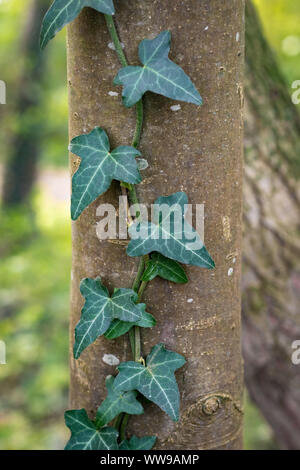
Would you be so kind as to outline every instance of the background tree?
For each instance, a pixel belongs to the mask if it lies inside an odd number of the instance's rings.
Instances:
[[[292,364],[291,357],[293,350],[291,346],[293,341],[300,338],[299,302],[300,298],[300,265],[299,261],[300,247],[299,220],[300,197],[299,190],[300,160],[300,117],[297,109],[291,100],[287,84],[278,66],[272,50],[263,35],[261,24],[251,0],[246,0],[246,82],[245,86],[246,108],[245,144],[246,156],[244,196],[245,202],[243,256],[244,265],[243,276],[243,350],[245,361],[245,374],[246,384],[251,397],[271,425],[280,446],[287,449],[300,449],[300,382],[299,367]]]
[[[12,111],[16,117],[16,121],[8,139],[8,155],[6,162],[3,182],[2,203],[4,207],[13,206],[27,202],[35,181],[37,170],[37,163],[39,156],[43,124],[37,109],[41,99],[41,84],[45,63],[45,55],[41,54],[39,46],[39,37],[41,21],[49,5],[48,0],[32,0],[26,12],[26,22],[20,40],[20,53],[23,63],[16,86],[17,94]]]
[[[167,0],[163,2],[147,0],[138,3],[135,0],[116,1],[117,24],[130,64],[137,63],[137,44],[150,32],[155,36],[165,28],[172,32],[172,59],[182,66],[200,90],[205,102],[202,109],[181,103],[179,111],[172,112],[170,100],[148,93],[145,100],[145,125],[141,145],[142,156],[150,162],[139,190],[139,200],[151,205],[159,194],[170,194],[178,190],[186,190],[193,204],[205,203],[205,242],[218,267],[212,272],[191,267],[187,269],[190,283],[175,287],[170,283],[156,279],[143,296],[150,312],[156,316],[157,326],[149,332],[143,332],[142,344],[147,355],[152,345],[161,342],[185,356],[188,364],[177,375],[182,397],[180,422],[176,426],[157,407],[149,405],[141,420],[138,416],[130,420],[130,433],[134,429],[136,435],[159,434],[158,447],[162,449],[206,449],[207,448],[240,449],[242,431],[241,395],[242,395],[242,369],[240,352],[240,263],[241,263],[242,122],[243,45],[244,45],[243,1],[219,2],[219,0],[205,0],[197,6],[193,0],[187,0],[184,5],[178,0]],[[107,47],[110,41],[103,16],[88,8],[68,27],[68,83],[70,96],[70,137],[89,131],[99,124],[108,132],[112,146],[129,143],[134,128],[135,111],[124,110],[120,100],[120,89],[113,88],[113,79],[119,69],[114,51]],[[127,257],[122,243],[96,239],[96,208],[101,202],[118,204],[119,189],[116,185],[90,206],[73,225],[73,271],[72,272],[71,333],[80,316],[83,300],[79,291],[79,281],[85,277],[100,277],[110,289],[117,286],[130,287],[137,267],[135,260]],[[104,354],[114,354],[121,362],[129,358],[129,339],[111,341],[100,339],[80,356],[75,362],[71,354],[71,408],[85,408],[93,413],[105,395],[104,381],[115,369],[102,360]],[[73,155],[71,162],[73,171],[77,168],[78,160]],[[119,91],[119,97],[111,96],[110,90]]]

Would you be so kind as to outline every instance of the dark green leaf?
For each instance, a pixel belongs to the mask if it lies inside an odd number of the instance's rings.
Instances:
[[[72,153],[81,157],[81,162],[79,168],[72,178],[72,188],[71,217],[75,221],[86,207],[109,188],[113,179],[130,183],[141,183],[141,178],[135,156],[140,155],[139,151],[132,147],[126,146],[121,146],[110,152],[109,138],[103,129],[97,127],[89,134],[84,134],[74,138],[71,142],[69,149]]]
[[[146,360],[146,366],[133,361],[122,363],[118,366],[119,373],[115,380],[115,390],[120,391],[138,390],[143,395],[151,401],[155,403],[175,421],[179,420],[179,391],[174,374],[175,370],[184,365],[185,359],[180,355],[171,351],[166,350],[163,344],[158,344],[152,348],[151,352]]]
[[[156,440],[156,436],[146,436],[141,438],[135,437],[137,436],[132,436],[130,440],[124,440],[120,445],[119,449],[122,450],[151,450],[154,445]]]
[[[118,450],[118,445],[117,443],[118,433],[115,428],[105,427],[99,430],[96,427],[94,422],[89,419],[85,410],[81,409],[82,410],[70,410],[65,413],[65,421],[71,432],[71,437],[64,450]]]
[[[105,333],[114,319],[119,319],[126,322],[136,322],[141,320],[145,308],[145,304],[135,304],[138,298],[137,293],[130,289],[123,289],[125,288],[116,289],[111,297],[107,289],[101,282],[100,278],[94,279],[87,278],[81,281],[80,288],[81,293],[86,299],[82,312],[81,318],[75,329],[74,357],[77,359],[83,350],[97,339],[101,335]]]
[[[160,197],[155,201],[154,210],[154,222],[141,222],[132,224],[129,229],[129,233],[132,238],[128,245],[127,250],[128,255],[136,257],[145,255],[155,251],[160,253],[166,257],[185,264],[189,264],[212,269],[215,265],[212,259],[195,229],[185,220],[186,206],[188,203],[187,195],[183,192],[178,192],[166,197]]]
[[[70,410],[65,412],[65,422],[67,426],[70,430],[72,434],[75,434],[85,430],[93,430],[95,427],[94,423],[89,419],[85,409],[82,409],[78,410]]]
[[[113,0],[55,0],[50,7],[45,16],[42,25],[40,43],[41,48],[44,48],[51,39],[66,25],[76,18],[84,7],[90,7],[100,12],[111,15],[114,15],[114,9]]]
[[[145,271],[142,278],[143,281],[149,281],[153,280],[157,275],[164,279],[177,283],[187,283],[188,281],[186,274],[184,270],[180,264],[175,261],[165,257],[159,253],[153,253],[150,260],[147,262]]]
[[[97,411],[96,420],[96,425],[98,429],[113,420],[116,416],[123,412],[130,414],[138,415],[144,412],[143,408],[139,401],[136,399],[137,393],[136,391],[118,392],[114,390],[114,377],[110,376],[106,379],[107,396],[100,406]]]
[[[108,329],[105,334],[106,338],[111,340],[116,338],[127,333],[133,326],[137,326],[145,328],[149,328],[155,326],[156,322],[155,318],[149,313],[145,312],[145,308],[146,308],[145,304],[138,304],[141,310],[142,314],[141,319],[135,323],[129,322],[125,322],[117,319],[113,320],[113,321]]]
[[[168,58],[170,47],[171,36],[169,31],[164,31],[158,35],[155,39],[151,40],[146,39],[141,42],[139,46],[139,58],[144,67],[138,66],[130,66],[122,68],[114,80],[114,84],[124,86],[122,96],[125,107],[130,107],[138,102],[146,91],[150,91],[167,97],[176,100],[184,101],[201,105],[202,101],[201,97],[191,80],[182,69]]]
[[[109,427],[105,427],[99,430],[96,429],[92,430],[82,431],[81,433],[77,434],[70,439],[65,449],[66,450],[118,450],[118,445],[117,440],[118,436],[118,432],[115,428]]]

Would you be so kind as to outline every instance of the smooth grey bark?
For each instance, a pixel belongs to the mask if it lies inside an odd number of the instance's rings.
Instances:
[[[181,66],[196,84],[204,98],[204,104],[201,108],[182,102],[180,112],[171,112],[172,101],[150,93],[145,97],[145,124],[140,148],[149,165],[138,191],[141,201],[150,205],[160,195],[185,190],[192,204],[205,203],[205,241],[218,267],[213,271],[192,267],[187,268],[189,283],[181,286],[157,279],[150,284],[144,296],[147,308],[157,319],[157,327],[142,332],[143,355],[147,354],[153,345],[160,342],[185,356],[188,364],[176,374],[181,393],[181,420],[176,425],[154,405],[147,405],[145,415],[130,419],[129,430],[139,436],[150,434],[158,435],[157,449],[238,449],[242,447],[242,398],[243,380],[240,341],[240,284],[242,205],[243,122],[244,2],[240,0],[225,2],[214,0],[193,1],[167,0],[121,1],[115,0],[117,26],[130,63],[138,64],[137,51],[139,42],[146,37],[153,37],[167,28],[172,32],[171,58]],[[78,289],[81,278],[100,276],[109,289],[131,286],[137,269],[137,260],[126,256],[124,244],[119,242],[99,241],[96,235],[96,208],[101,203],[118,204],[119,186],[115,185],[86,210],[73,225],[73,256],[70,340],[71,377],[70,408],[85,408],[92,416],[105,395],[104,381],[107,374],[115,374],[115,368],[102,361],[103,355],[109,353],[124,361],[131,358],[128,338],[124,337],[110,342],[101,337],[75,361],[72,356],[74,328],[79,318],[83,300]],[[121,106],[121,88],[113,88],[113,79],[120,67],[115,52],[108,47],[110,41],[103,16],[86,8],[76,21],[68,27],[68,71],[70,114],[70,137],[86,132],[98,125],[106,130],[113,146],[130,143],[135,125],[135,111]],[[72,172],[78,167],[78,158],[71,154]],[[118,97],[111,97],[110,90],[120,92]]]

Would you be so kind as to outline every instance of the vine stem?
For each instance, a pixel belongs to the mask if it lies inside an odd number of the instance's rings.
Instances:
[[[109,33],[113,42],[115,49],[117,55],[121,65],[124,67],[128,67],[128,63],[122,47],[113,17],[110,15],[105,14],[105,19]],[[132,142],[132,146],[136,148],[139,146],[143,125],[143,104],[142,99],[136,104],[136,126]],[[145,262],[149,257],[141,257],[136,277],[133,284],[133,288],[137,293],[140,286],[141,280],[145,265]],[[128,190],[130,202],[138,206],[139,202],[135,186],[133,185],[129,185]],[[135,351],[137,350],[141,351],[139,327],[135,327],[135,336],[139,337],[134,339],[135,346],[133,352],[134,359],[139,361],[140,357],[136,358],[137,356]],[[137,209],[137,216],[141,212]],[[145,289],[143,285],[142,294]],[[133,344],[132,339],[131,341],[131,347]],[[141,296],[139,296],[140,301]]]
[[[105,14],[105,19],[109,33],[114,45],[117,56],[122,67],[127,67],[128,63],[122,47],[113,17]],[[137,273],[132,287],[134,291],[138,293],[138,301],[139,303],[147,285],[147,281],[142,281],[142,277],[145,267],[145,263],[150,257],[147,255],[140,258],[140,260]],[[132,142],[132,146],[135,148],[139,147],[143,125],[144,112],[142,98],[136,105],[136,126]],[[129,332],[129,337],[134,361],[139,362],[141,358],[141,336],[139,327],[135,325]],[[121,441],[125,439],[125,431],[130,416],[126,413],[119,416],[116,421],[120,432],[120,439]],[[131,203],[137,205],[139,208],[139,202],[135,186],[126,184],[128,191],[129,198]],[[138,217],[141,212],[137,209],[136,216]]]
[[[128,62],[125,55],[123,51],[122,45],[117,31],[113,17],[110,15],[104,14],[108,30],[114,45],[117,56],[122,67],[128,67]],[[142,99],[136,104],[136,127],[132,143],[132,146],[136,148],[139,146],[142,131],[143,123],[143,104]],[[135,196],[136,203],[137,201],[138,203],[136,193],[134,190],[132,196]]]
[[[105,19],[108,30],[112,40],[119,60],[122,66],[124,67],[128,66],[128,64],[127,60],[123,51],[122,45],[119,39],[118,33],[116,29],[113,17],[111,15],[105,14]]]
[[[124,440],[126,436],[125,431],[126,433],[126,426],[127,426],[130,415],[126,413],[125,413],[121,422],[120,431],[120,440],[122,441]]]
[[[136,148],[139,146],[142,131],[144,114],[143,103],[142,99],[137,102],[136,107],[136,127],[135,132],[132,143],[132,146]]]

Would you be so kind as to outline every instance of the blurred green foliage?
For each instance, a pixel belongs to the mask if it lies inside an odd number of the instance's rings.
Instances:
[[[245,400],[244,433],[244,448],[248,450],[276,450],[277,446],[273,436],[272,431],[257,408],[250,400],[246,392],[244,400]]]
[[[40,160],[41,166],[67,166],[68,162],[66,149],[68,144],[67,140],[68,130],[67,76],[66,69],[66,33],[65,29],[57,35],[56,39],[50,43],[45,51],[45,68],[42,83],[35,83],[36,93],[41,95],[41,101],[38,108],[29,109],[26,114],[19,115],[15,114],[15,101],[18,91],[20,77],[25,63],[27,59],[22,52],[22,36],[26,21],[26,11],[31,2],[22,0],[0,0],[0,79],[5,81],[7,85],[7,105],[0,108],[0,145],[2,160],[4,155],[9,155],[9,145],[11,135],[27,123],[33,120],[40,130],[42,142]]]
[[[63,448],[68,433],[63,423],[63,413],[67,406],[69,374],[68,369],[68,339],[69,283],[71,259],[71,244],[68,202],[58,201],[47,190],[36,190],[31,209],[26,208],[0,215],[1,238],[0,243],[0,339],[5,341],[7,346],[7,365],[0,365],[0,449],[50,449]],[[67,166],[67,98],[66,73],[65,30],[47,47],[47,68],[41,88],[43,97],[34,117],[42,125],[42,142],[40,168]],[[24,26],[26,1],[22,0],[0,0],[0,79],[7,83],[8,101],[4,116],[0,115],[1,124],[0,129],[1,155],[6,154],[7,137],[18,128],[20,117],[15,115],[13,109],[15,91],[25,58],[20,54],[20,41],[19,34]],[[297,41],[300,37],[299,6],[295,0],[255,0],[261,14],[268,38],[276,51],[282,68],[289,83],[300,78],[300,46],[297,54]],[[274,447],[271,431],[255,407],[247,400],[245,418],[245,446],[249,449],[269,449]]]
[[[299,1],[295,0],[253,0],[259,11],[264,28],[266,36],[276,53],[281,68],[290,86],[296,80],[300,80],[300,8]]]
[[[68,370],[68,325],[70,262],[71,256],[69,215],[67,205],[52,201],[38,193],[34,201],[35,218],[31,217],[25,209],[0,215],[0,222],[5,231],[5,235],[0,242],[1,263],[0,276],[0,338],[6,342],[7,365],[0,365],[1,398],[0,403],[0,449],[44,449],[62,447],[67,436],[63,423],[63,413],[67,405],[69,375]]]

